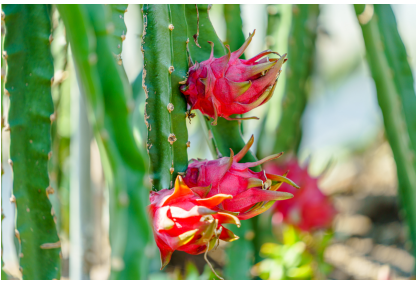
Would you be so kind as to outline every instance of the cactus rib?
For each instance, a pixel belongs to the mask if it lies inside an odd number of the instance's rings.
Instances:
[[[406,219],[410,233],[410,238],[413,244],[413,248],[412,252],[415,256],[416,218],[416,207],[415,203],[416,195],[416,175],[415,164],[409,136],[407,130],[404,113],[402,109],[400,95],[397,91],[396,85],[391,73],[390,68],[389,60],[384,52],[384,43],[381,38],[381,32],[385,33],[389,30],[378,30],[378,24],[379,18],[375,16],[366,21],[358,14],[358,19],[361,27],[366,49],[366,54],[368,62],[376,87],[378,102],[382,112],[386,135],[392,149],[397,168],[399,195],[406,214]],[[363,10],[359,5],[355,5],[356,12]]]
[[[144,199],[146,191],[143,187],[144,163],[138,148],[135,143],[129,117],[130,112],[127,97],[131,96],[131,89],[123,69],[119,67],[114,59],[109,45],[110,39],[106,27],[110,20],[110,12],[105,5],[57,5],[65,24],[77,71],[84,66],[85,62],[90,62],[83,72],[85,78],[80,75],[81,89],[93,114],[89,119],[93,125],[105,171],[106,179],[111,193],[110,210],[110,242],[112,249],[112,279],[146,279],[148,269],[148,258],[142,253],[150,237],[150,231],[146,212]],[[97,115],[100,105],[104,110],[104,120],[100,120]],[[96,56],[95,60],[89,60],[92,56]],[[98,91],[93,93],[88,90],[93,89]]]
[[[319,8],[318,4],[310,4],[304,5],[296,3],[293,7],[293,15],[291,28],[288,43],[288,60],[286,73],[287,77],[286,81],[284,97],[282,103],[282,114],[276,134],[276,140],[274,146],[274,151],[279,152],[283,151],[288,155],[292,153],[296,154],[301,140],[301,118],[307,102],[307,81],[312,72],[315,47],[317,20],[319,13]]]
[[[10,154],[14,177],[13,186],[13,191],[17,208],[16,235],[20,243],[20,263],[23,279],[59,279],[60,260],[59,256],[60,248],[59,239],[51,210],[51,204],[48,197],[48,191],[49,181],[47,165],[51,148],[51,116],[53,112],[53,103],[51,93],[51,80],[53,76],[53,64],[49,41],[51,29],[50,17],[47,5],[11,5],[4,5],[5,21],[7,33],[4,44],[5,51],[7,55],[8,69],[6,88],[10,95],[9,121],[11,142],[10,147]],[[45,245],[54,245],[46,248]]]
[[[173,67],[173,71],[171,74],[171,104],[173,105],[171,113],[171,128],[173,133],[176,137],[177,141],[173,143],[172,147],[173,159],[173,171],[171,181],[175,181],[178,173],[185,173],[188,167],[188,156],[187,152],[188,142],[188,133],[186,125],[186,119],[187,103],[185,97],[179,90],[180,82],[186,80],[188,68],[187,45],[189,41],[187,34],[187,25],[185,19],[185,9],[184,4],[176,4],[172,5],[169,5],[170,13],[170,18],[172,26],[170,26],[171,40],[171,64]]]
[[[410,139],[411,148],[415,156],[416,148],[416,96],[414,88],[414,80],[408,59],[406,50],[397,28],[396,19],[390,5],[388,4],[383,4],[379,5],[374,5],[374,12],[378,19],[384,19],[382,20],[377,20],[379,31],[381,35],[381,40],[384,45],[384,52],[393,75],[393,79],[398,93],[401,99],[402,106],[404,111],[405,119]]]
[[[112,34],[110,37],[111,45],[110,43],[111,50],[116,57],[119,65],[122,65],[121,52],[122,54],[122,42],[126,39],[127,29],[124,20],[125,11],[127,13],[128,4],[109,4],[111,12],[111,21],[113,29]]]

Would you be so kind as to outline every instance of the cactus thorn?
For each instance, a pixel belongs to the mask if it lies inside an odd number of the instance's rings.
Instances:
[[[20,240],[20,234],[18,230],[16,228],[15,231],[15,236],[18,240],[20,244],[21,241]]]
[[[53,187],[49,186],[46,188],[46,193],[49,199],[49,195],[54,194],[55,191],[54,191]]]
[[[117,62],[119,66],[120,64],[120,67],[123,63],[122,59],[120,58]]]
[[[10,203],[16,203],[16,197],[12,194],[10,198]]]
[[[174,67],[175,66],[170,66],[169,68],[169,72],[170,74],[175,70]]]
[[[51,44],[53,40],[54,39],[52,34],[50,34],[49,39],[49,44]]]
[[[121,37],[121,38],[123,42],[126,38],[126,35],[122,34]]]
[[[188,149],[190,146],[190,141],[187,141],[186,145]]]
[[[10,159],[8,159],[8,162],[11,167],[13,167],[13,161]]]
[[[186,80],[182,81],[180,81],[179,84],[181,85],[185,85],[186,84]]]
[[[52,249],[59,248],[61,247],[61,243],[59,240],[58,242],[50,243],[45,243],[41,245],[40,246],[41,249]]]
[[[54,113],[50,115],[50,117],[51,125],[56,119],[56,112],[54,112]]]
[[[174,105],[171,103],[170,102],[167,106],[167,108],[170,114],[174,109]]]
[[[7,52],[4,50],[2,55],[3,57],[3,59],[7,60],[8,56]]]
[[[172,30],[174,29],[174,25],[172,24],[169,25],[169,30],[173,31]]]
[[[126,13],[128,10],[129,9],[125,9],[124,13]]]
[[[170,169],[170,173],[173,174],[174,170],[174,168],[172,166]]]
[[[173,144],[177,139],[175,135],[176,134],[173,134],[171,133],[168,138],[168,141],[172,146]]]

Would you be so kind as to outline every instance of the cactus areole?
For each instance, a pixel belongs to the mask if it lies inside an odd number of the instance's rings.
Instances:
[[[229,53],[224,56],[219,58],[214,58],[213,54],[213,43],[209,42],[212,47],[212,51],[209,59],[202,62],[195,62],[193,66],[189,69],[189,76],[185,84],[180,87],[181,92],[186,96],[187,102],[191,105],[192,109],[198,109],[205,115],[214,119],[212,124],[216,126],[218,117],[222,117],[228,120],[236,120],[236,118],[230,118],[231,114],[243,114],[267,102],[272,96],[283,64],[286,60],[286,53],[282,56],[275,52],[268,50],[264,51],[252,58],[248,60],[239,59],[250,43],[255,33],[255,30],[240,48],[234,52],[230,52],[229,46],[226,46]],[[271,59],[266,55],[275,54],[281,57],[278,59]],[[258,119],[255,117],[249,117],[248,119]]]

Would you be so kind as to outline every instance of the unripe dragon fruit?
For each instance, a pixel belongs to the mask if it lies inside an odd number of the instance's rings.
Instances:
[[[184,180],[187,185],[191,187],[204,186],[209,186],[209,188],[200,194],[203,198],[224,194],[230,195],[234,198],[227,199],[223,201],[219,208],[228,212],[233,212],[241,220],[245,220],[260,214],[270,208],[276,200],[284,200],[294,197],[291,193],[276,191],[283,182],[298,187],[296,184],[284,176],[265,173],[265,171],[257,172],[253,172],[248,168],[259,165],[267,161],[280,157],[282,153],[269,156],[259,161],[251,163],[238,163],[249,150],[254,140],[252,135],[250,140],[238,154],[234,155],[231,149],[231,157],[223,157],[216,160],[207,160],[201,161],[195,160],[188,167]]]
[[[294,200],[281,201],[277,202],[274,207],[275,213],[273,216],[273,222],[278,223],[283,220],[285,223],[293,225],[304,231],[311,231],[317,229],[329,228],[337,211],[328,197],[322,193],[318,187],[318,178],[314,178],[309,175],[307,167],[300,167],[296,158],[292,158],[279,165],[275,163],[270,163],[265,166],[266,171],[273,173],[281,173],[285,171],[289,171],[288,175],[300,185],[301,189],[297,190],[288,184],[283,184],[280,190],[294,193]]]
[[[152,221],[152,227],[155,240],[160,252],[162,269],[169,263],[172,253],[176,250],[183,251],[195,255],[200,254],[213,248],[219,239],[230,242],[240,238],[221,224],[234,224],[240,227],[240,222],[238,218],[232,214],[223,212],[216,206],[220,204],[226,199],[232,198],[232,195],[221,194],[217,194],[213,196],[199,196],[205,193],[206,187],[199,187],[189,188],[184,182],[181,176],[177,176],[174,189],[169,190],[165,189],[157,192],[151,192],[149,210]]]
[[[243,114],[267,102],[273,95],[282,66],[286,59],[286,53],[278,59],[271,59],[265,56],[272,54],[280,55],[270,50],[264,51],[252,58],[248,60],[239,59],[251,41],[255,33],[255,30],[245,42],[241,48],[230,54],[229,46],[225,46],[228,50],[228,54],[219,58],[214,58],[213,53],[213,43],[209,42],[212,46],[212,51],[209,59],[200,63],[196,62],[189,70],[189,75],[185,84],[180,87],[181,92],[186,96],[188,102],[193,109],[198,109],[205,115],[215,119],[211,124],[216,125],[218,117],[222,117],[228,120],[242,119],[242,118],[229,118],[233,114]],[[243,118],[245,119],[259,119],[256,117]]]

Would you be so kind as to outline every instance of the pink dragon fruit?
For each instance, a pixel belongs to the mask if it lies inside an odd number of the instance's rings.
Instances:
[[[252,135],[250,140],[238,154],[234,155],[231,149],[231,157],[223,157],[216,160],[210,160],[201,161],[195,160],[188,167],[184,180],[189,187],[210,186],[199,193],[202,198],[214,196],[221,194],[226,194],[233,197],[223,201],[219,208],[227,212],[235,213],[240,220],[245,220],[260,214],[270,208],[276,200],[282,200],[294,197],[291,193],[277,191],[280,185],[284,182],[296,187],[299,187],[285,176],[264,173],[266,171],[256,172],[247,169],[261,164],[267,161],[280,157],[283,153],[272,155],[259,161],[252,163],[238,163],[249,150],[254,140]]]
[[[180,89],[193,109],[198,109],[205,115],[215,119],[211,124],[216,125],[218,117],[222,117],[228,120],[242,119],[242,118],[229,118],[233,114],[243,114],[267,102],[272,96],[283,64],[286,60],[286,53],[278,59],[271,59],[265,56],[272,54],[280,55],[278,53],[268,50],[262,52],[249,60],[245,60],[239,59],[251,41],[255,33],[255,30],[241,47],[241,48],[230,54],[229,46],[225,46],[228,50],[228,54],[219,58],[214,58],[213,53],[213,43],[209,42],[212,46],[212,51],[209,59],[200,63],[196,62],[189,70],[189,76],[185,84],[180,87]],[[243,118],[245,119],[259,119],[256,117]]]
[[[172,253],[176,250],[183,251],[195,255],[202,253],[213,248],[218,239],[229,242],[233,241],[239,238],[234,233],[223,226],[223,224],[234,224],[240,226],[240,222],[238,218],[232,214],[223,212],[216,206],[220,204],[227,199],[231,199],[232,195],[220,194],[203,198],[199,195],[207,188],[201,187],[189,188],[184,182],[181,176],[177,176],[174,189],[169,190],[165,189],[157,192],[151,192],[149,210],[152,220],[152,227],[155,240],[160,252],[162,269],[169,263]]]
[[[304,231],[311,231],[317,229],[326,228],[330,227],[336,211],[333,205],[328,197],[322,193],[318,187],[318,178],[314,178],[310,176],[306,167],[301,167],[298,163],[297,159],[291,159],[280,165],[273,163],[269,163],[265,168],[268,172],[275,173],[282,173],[289,170],[288,174],[300,185],[301,189],[297,190],[288,184],[283,184],[280,190],[294,193],[294,200],[290,200],[277,202],[274,207],[275,213],[273,216],[273,222],[278,223],[283,220],[284,222],[295,226]]]

